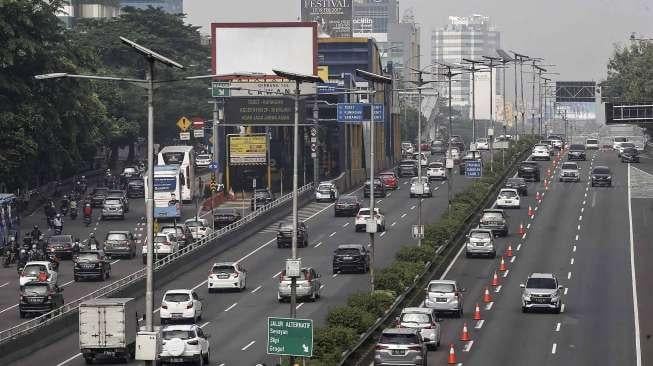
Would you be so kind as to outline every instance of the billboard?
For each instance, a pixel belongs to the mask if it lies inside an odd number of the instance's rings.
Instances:
[[[229,155],[229,165],[261,165],[267,163],[267,136],[264,134],[253,134],[251,135],[228,135]]]
[[[301,0],[301,20],[307,22],[316,22],[318,26],[318,37],[341,37],[348,38],[352,37],[352,0]]]
[[[591,103],[587,102],[556,102],[556,112],[558,116],[565,116],[569,120],[595,120],[597,116],[596,113],[596,104],[593,100]]]
[[[228,125],[243,125],[288,126],[294,124],[294,98],[262,96],[263,97],[234,97],[226,98],[225,103],[225,117]],[[300,102],[299,115],[299,119],[300,123],[304,123],[304,110],[303,103]]]
[[[496,119],[498,110],[495,108],[497,100],[497,72],[492,72],[492,101],[490,101],[490,73],[483,71],[481,72],[476,72],[474,76],[475,81],[474,90],[475,115],[477,120],[490,120],[490,103],[493,103],[493,111],[494,119]],[[470,83],[470,96],[469,100],[472,101],[472,87]],[[472,111],[470,107],[469,118],[472,119]],[[470,77],[470,81],[471,83],[471,75]]]
[[[592,81],[556,81],[556,102],[581,103],[579,102],[593,103],[595,102],[596,82]]]
[[[267,22],[263,23],[211,23],[212,41],[212,66],[214,74],[253,73],[259,73],[265,75],[274,75],[273,69],[288,71],[295,73],[317,75],[317,23],[300,22]]]

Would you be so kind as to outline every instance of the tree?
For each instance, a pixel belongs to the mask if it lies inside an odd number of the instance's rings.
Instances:
[[[603,95],[609,98],[632,102],[645,101],[649,101],[653,100],[653,43],[645,41],[632,41],[624,46],[615,46],[615,50],[613,55],[608,62],[607,69],[607,79],[601,84],[603,87]]]

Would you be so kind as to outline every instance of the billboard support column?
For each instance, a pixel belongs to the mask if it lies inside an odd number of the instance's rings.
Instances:
[[[316,93],[313,105],[313,116],[315,127],[311,128],[311,147],[315,146],[315,150],[316,151],[312,152],[313,156],[313,163],[314,167],[313,172],[313,179],[315,186],[316,191],[317,187],[320,178],[319,171],[319,160],[318,153],[319,147],[317,138],[318,136],[317,130],[319,117],[319,111],[317,101],[317,95]],[[314,137],[312,131],[315,131]]]

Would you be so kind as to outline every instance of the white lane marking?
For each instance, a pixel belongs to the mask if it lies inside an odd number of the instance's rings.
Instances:
[[[396,225],[396,222],[394,222],[390,225],[391,227]]]
[[[407,216],[407,214],[405,213],[401,215],[401,218],[403,218]]]
[[[414,205],[410,207],[410,210],[413,210],[417,207]]]
[[[322,243],[323,242],[318,242],[314,247],[316,248],[320,246]]]
[[[322,289],[326,286],[324,284],[320,286],[320,289]]]
[[[503,273],[503,277],[505,278],[509,275],[507,274],[511,271],[508,269]]]
[[[493,306],[493,302],[488,302],[490,303],[486,304],[485,308],[487,312],[488,311],[491,310]]]
[[[342,226],[343,228],[348,226],[350,223],[348,222],[346,223]]]
[[[245,351],[246,350],[256,342],[257,341],[252,341],[249,343],[241,349],[241,351]]]
[[[495,293],[499,293],[501,290],[502,289],[502,285],[500,285],[496,287],[495,292]]]
[[[564,313],[566,305],[563,303],[561,306],[561,313]]]
[[[557,322],[555,330],[557,332],[559,332],[561,327],[561,323],[559,322]]]
[[[0,284],[0,288],[5,286],[9,284],[9,282],[7,282],[1,285]]]
[[[556,343],[553,343],[551,351],[552,354],[555,354],[556,353],[557,345]]]
[[[572,249],[573,253],[574,251],[575,253],[577,248],[575,244]]]
[[[587,188],[586,186],[586,191],[590,190],[589,189],[589,185]]]
[[[458,259],[465,248],[464,244],[463,246],[460,246],[460,248],[453,259],[449,264],[439,279],[441,280],[444,279],[451,269],[455,263]]]
[[[387,233],[385,231],[381,233],[380,236],[381,237],[382,237]]]
[[[333,231],[335,232],[332,232],[329,236],[329,237],[333,237],[337,232]]]
[[[238,303],[236,302],[230,306],[223,311],[227,312],[232,309],[236,306],[237,306]]]
[[[205,322],[204,324],[200,325],[200,328],[203,328],[207,325],[211,323],[209,322]]]
[[[581,224],[577,225],[577,230],[579,231],[581,226],[579,225]]]
[[[634,314],[635,338],[636,366],[642,366],[641,355],[641,348],[640,331],[638,307],[638,303],[637,288],[635,267],[634,254],[634,247],[632,215],[632,207],[631,202],[632,198],[631,193],[631,165],[628,163],[628,172],[627,176],[628,182],[628,210],[629,226],[630,256],[630,262],[631,284],[632,288],[633,310]]]
[[[580,215],[578,219],[580,221],[582,221],[582,217],[584,216]]]
[[[534,211],[538,211],[539,207],[540,206],[536,206],[534,210]]]
[[[112,265],[120,261],[120,259],[118,259],[109,263],[111,264]]]
[[[522,245],[520,242],[516,248],[517,251],[520,251]]]
[[[83,354],[79,353],[71,357],[56,365],[56,366],[60,366],[64,365],[68,363],[76,358],[80,357]]]
[[[571,279],[572,275],[572,272],[568,272],[568,274],[567,278],[570,279]]]
[[[525,239],[526,235],[526,234],[525,232],[522,236],[522,240]]]
[[[486,320],[480,320],[476,323],[475,328],[476,329],[481,329],[484,324],[484,321]]]
[[[423,202],[424,200],[424,198],[421,198],[420,201]]]
[[[570,264],[573,265],[574,264],[574,260],[573,256],[570,260]]]
[[[586,203],[586,200],[583,200],[582,206],[583,205],[587,204]],[[584,209],[583,207],[582,210]]]
[[[303,301],[302,303],[299,303],[296,307],[296,309],[298,309],[304,305]]]
[[[279,276],[280,275],[282,271],[280,271],[278,272],[271,277],[271,278],[275,278]]]
[[[564,292],[565,295],[567,295],[568,291],[568,289],[569,288],[565,287]]]
[[[529,222],[527,225],[527,229],[530,229],[531,224]]]
[[[338,276],[338,273],[334,273],[332,276],[332,278],[334,278]]]
[[[406,181],[402,183],[405,185],[408,184],[408,181]]]
[[[263,285],[259,285],[259,286],[255,288],[255,289],[251,291],[251,293],[255,293],[256,292],[263,287],[261,286]]]
[[[584,207],[581,208],[581,213],[585,212],[584,211]]]
[[[585,199],[587,197],[587,193],[585,193],[584,195]]]
[[[579,234],[576,234],[575,239],[577,242],[579,239]]]
[[[382,202],[382,199],[379,200],[378,199],[376,203],[379,204]]]
[[[473,339],[472,341],[468,341],[465,345],[463,349],[463,352],[469,352],[471,349],[474,343]]]
[[[514,263],[515,259],[516,261],[516,256],[513,256],[510,260],[511,263]]]
[[[277,239],[275,238],[274,238],[263,244],[257,248],[235,262],[237,264],[243,261],[260,250],[267,246],[271,243]]]

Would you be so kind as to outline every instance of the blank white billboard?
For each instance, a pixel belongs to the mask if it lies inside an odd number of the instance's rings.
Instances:
[[[248,72],[274,75],[273,69],[282,70],[296,73],[313,75],[317,74],[317,34],[316,23],[306,22],[297,22],[293,23],[212,23],[212,57],[214,74],[226,74]]]
[[[493,103],[493,116],[495,120],[498,112],[496,108],[497,94],[497,86],[496,71],[493,71],[492,76],[492,101],[490,101],[490,73],[486,71],[475,73],[475,92],[474,90],[475,111],[476,119],[485,120],[490,120],[490,103]],[[472,118],[471,102],[472,98],[471,91],[472,93],[472,87],[470,83],[470,107],[469,118]]]

